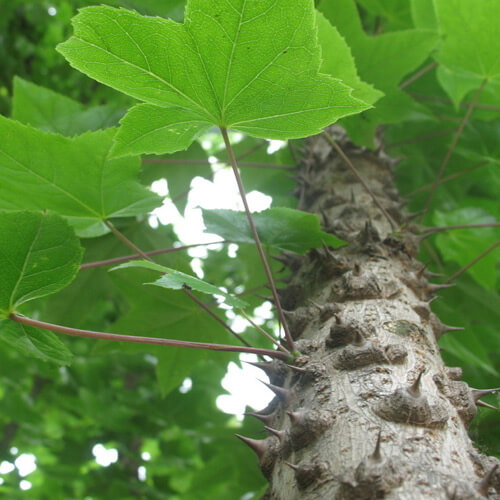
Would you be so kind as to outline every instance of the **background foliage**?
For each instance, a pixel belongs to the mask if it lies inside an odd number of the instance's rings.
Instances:
[[[70,365],[56,365],[6,340],[0,352],[0,459],[1,493],[7,498],[59,499],[74,498],[220,499],[249,498],[264,485],[253,456],[231,436],[234,432],[257,437],[257,425],[248,419],[241,422],[217,409],[215,402],[229,360],[239,362],[236,355],[169,348],[103,344],[84,339],[61,339],[74,356]],[[399,189],[407,198],[409,211],[421,211],[436,174],[470,102],[486,77],[486,82],[444,175],[450,176],[475,167],[470,172],[440,185],[424,223],[428,226],[487,223],[499,220],[500,66],[497,59],[498,4],[493,0],[452,0],[322,1],[319,36],[325,55],[322,68],[355,88],[359,98],[376,103],[374,108],[341,121],[354,141],[369,148],[383,148],[390,156],[402,158],[395,171]],[[99,130],[115,125],[134,100],[90,79],[70,67],[54,47],[71,35],[70,20],[80,6],[103,3],[77,0],[32,1],[15,0],[3,3],[0,21],[0,113],[21,123],[0,119],[3,134],[12,129],[11,149],[20,152],[29,137],[51,132],[68,137],[51,139],[68,148],[68,157],[83,149],[94,155],[84,143],[97,137],[106,156],[110,134]],[[25,304],[23,312],[33,317],[78,328],[113,331],[174,338],[231,343],[228,335],[181,294],[140,284],[158,278],[150,270],[130,269],[109,273],[103,267],[81,271],[74,282],[61,293]],[[447,364],[462,367],[469,385],[479,388],[499,386],[500,353],[497,249],[462,275],[432,308],[447,323],[467,328],[464,332],[443,337],[441,343]],[[221,211],[204,214],[208,229],[240,243],[237,259],[228,257],[227,248],[209,251],[203,262],[204,279],[234,292],[250,291],[266,283],[247,234],[223,233],[233,215]],[[440,232],[425,241],[420,258],[433,270],[449,276],[500,239],[498,227]],[[124,210],[119,193],[106,214],[115,217],[114,223],[143,250],[169,247],[180,240],[170,226],[149,227],[143,207],[153,208],[159,202],[138,183],[121,189],[143,201],[142,210]],[[170,197],[183,214],[191,180],[196,176],[212,179],[210,166],[144,163],[140,181],[147,186],[157,179],[167,178]],[[247,191],[259,190],[273,197],[273,207],[296,207],[288,170],[241,169]],[[127,250],[89,214],[88,220],[79,228],[86,263],[127,254]],[[482,408],[470,431],[483,452],[500,456],[500,427],[497,413]],[[270,156],[255,138],[245,137],[235,146],[237,156],[254,149],[244,160],[290,166],[301,141]],[[117,1],[105,3],[135,9],[142,14],[168,16],[182,21],[183,0]],[[173,160],[206,160],[210,155],[225,161],[221,141],[211,131],[186,151],[164,157]],[[12,196],[6,177],[2,177],[0,210],[43,208],[55,199],[49,191],[45,197]],[[38,468],[25,478],[32,484],[30,491],[19,490],[21,469],[10,466],[20,454],[34,454]],[[185,251],[159,256],[158,263],[191,274],[191,257]],[[96,463],[91,450],[96,443],[119,450],[119,461],[105,468]],[[250,328],[243,334],[254,346],[270,347]],[[119,168],[139,170],[138,158],[125,158]],[[254,308],[263,301],[253,293],[243,298]],[[65,204],[55,207],[70,218],[77,214]],[[429,71],[406,86],[407,79],[425,67]],[[178,391],[186,376],[192,380],[192,389]],[[290,242],[273,242],[277,248],[290,249]],[[146,467],[146,480],[138,479],[139,467]],[[314,232],[309,248],[322,239]]]

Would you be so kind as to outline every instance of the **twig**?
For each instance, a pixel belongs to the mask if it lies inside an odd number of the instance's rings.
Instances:
[[[475,104],[479,98],[486,84],[487,79],[484,79],[481,85],[475,94],[460,124],[441,164],[437,175],[425,204],[422,218],[428,210],[434,196],[436,188],[452,155],[466,125],[474,109]]]
[[[80,266],[80,270],[105,266],[142,258],[141,254],[135,254],[131,255],[113,258],[105,260],[87,263]],[[227,243],[227,241],[220,241],[218,242],[204,243],[187,245],[176,247],[167,248],[144,252],[144,254],[150,257],[151,256],[174,252],[200,246],[207,246],[216,244]]]
[[[329,143],[337,152],[345,162],[362,185],[371,197],[376,206],[377,206],[389,222],[393,231],[398,227],[396,223],[382,205],[376,196],[366,182],[357,169],[351,161],[345,154],[341,148],[326,131],[323,131],[323,135]]]
[[[116,237],[120,240],[142,258],[149,261],[153,260],[122,233],[109,221],[104,221],[104,223]]]
[[[261,327],[252,320],[244,311],[240,309],[239,313],[243,315],[248,322],[260,333],[263,335],[274,344],[276,345],[278,349],[285,353],[286,353],[291,356],[291,353],[270,335]]]
[[[449,134],[454,132],[458,129],[454,128],[453,129],[449,129],[421,135],[413,138],[400,141],[392,143],[385,145],[383,149],[386,150],[403,145],[411,144],[425,140],[434,138]]]
[[[427,100],[449,104],[451,104],[454,102],[452,100],[435,96],[431,96],[423,94],[415,93],[409,93],[410,96],[423,100]],[[500,112],[500,106],[489,105],[485,104],[478,103],[474,106],[477,109]],[[461,102],[459,106],[465,107],[469,106],[471,102]]]
[[[221,131],[229,157],[230,161],[244,207],[248,222],[266,275],[271,289],[275,304],[277,308],[279,318],[283,326],[288,347],[294,352],[294,342],[287,325],[272,274],[271,270],[268,263],[250,210],[247,199],[246,194],[231,144],[226,129],[221,128]]]
[[[200,160],[188,160],[160,159],[150,158],[152,159],[142,159],[143,163],[154,164],[169,164],[192,165],[210,165],[210,163],[206,161]],[[262,168],[273,169],[292,170],[296,167],[292,165],[282,164],[276,164],[253,162],[239,162],[239,166]],[[221,163],[226,163],[225,161],[221,161]]]
[[[267,141],[263,140],[245,152],[236,157],[237,161],[238,161],[250,155],[256,151],[257,151],[267,145],[268,143]]]
[[[500,245],[500,240],[484,251],[465,266],[455,273],[444,282],[449,283],[453,281],[460,276],[479,261],[494,250]]]
[[[183,288],[183,292],[200,307],[204,310],[226,329],[230,333],[243,343],[248,346],[248,343],[244,340],[221,318],[212,311],[193,294],[186,288]],[[109,221],[105,221],[106,226],[110,228],[114,235],[130,248],[138,254],[144,259],[152,263],[153,261],[150,256],[141,250],[122,233]]]
[[[433,233],[445,231],[449,230],[466,229],[480,228],[493,227],[500,227],[500,222],[493,222],[491,223],[470,224],[460,225],[440,226],[423,228],[422,233],[426,234],[427,233]]]
[[[107,333],[94,331],[77,329],[44,322],[36,320],[15,314],[11,314],[10,319],[21,324],[68,335],[103,340],[121,341],[126,342],[148,344],[171,346],[218,351],[250,353],[268,356],[283,360],[288,360],[289,356],[282,352],[258,348],[206,343],[182,341],[178,340],[159,338]]]
[[[439,64],[435,61],[434,61],[416,73],[411,77],[400,85],[398,88],[403,89],[408,86],[412,83],[420,78]]]
[[[483,161],[469,168],[443,178],[439,181],[437,185],[453,180],[461,176],[471,172],[489,163],[487,161]],[[407,198],[415,195],[423,191],[430,189],[433,185],[433,183],[421,187],[405,195],[404,198]]]

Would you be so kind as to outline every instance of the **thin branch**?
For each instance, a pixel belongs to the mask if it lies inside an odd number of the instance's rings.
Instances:
[[[484,79],[481,85],[475,94],[459,126],[444,158],[441,164],[435,180],[432,186],[424,207],[424,213],[422,216],[427,212],[434,196],[436,188],[453,153],[467,123],[474,109],[474,107],[482,92],[488,79]]]
[[[429,233],[433,233],[451,230],[464,229],[482,228],[491,227],[500,227],[500,222],[493,222],[491,223],[470,224],[460,225],[440,226],[423,228],[422,231],[424,234]]]
[[[384,150],[386,150],[403,145],[411,144],[414,143],[442,136],[447,135],[456,131],[458,129],[454,128],[453,129],[449,129],[421,135],[416,137],[396,142],[388,144],[384,146]]]
[[[453,100],[435,96],[431,96],[423,94],[415,93],[409,93],[410,96],[423,100],[427,100],[449,104],[453,104]],[[476,109],[479,109],[491,111],[500,112],[500,106],[496,106],[492,105],[477,103],[475,106]],[[470,104],[470,102],[460,102],[460,106],[464,107],[468,107]]]
[[[221,318],[215,313],[205,304],[201,301],[191,292],[185,288],[183,290],[188,297],[192,300],[202,309],[206,312],[214,319],[219,323],[228,331],[242,343],[248,347],[251,347],[251,345],[237,333]]]
[[[477,169],[489,163],[487,161],[483,161],[469,168],[450,175],[441,179],[437,184],[438,185],[460,177]],[[407,198],[415,195],[423,191],[430,189],[434,185],[433,183],[421,187],[405,195],[404,198]]]
[[[160,159],[156,159],[152,158],[150,159],[142,159],[143,163],[156,164],[168,164],[191,165],[210,165],[210,163],[206,161],[202,160],[186,160]],[[239,162],[239,166],[273,169],[292,170],[296,168],[296,167],[292,165],[282,164],[276,164],[253,162]],[[224,160],[219,163],[226,163]]]
[[[239,313],[243,315],[248,322],[260,333],[263,335],[274,344],[276,345],[278,349],[287,354],[291,356],[291,353],[284,347],[275,339],[270,335],[261,327],[252,320],[244,311],[240,309]]]
[[[412,83],[420,78],[439,64],[435,61],[434,61],[420,70],[407,80],[400,85],[398,88],[403,89],[408,86]]]
[[[500,240],[499,240],[475,258],[465,266],[455,273],[444,282],[449,283],[453,281],[460,276],[479,261],[487,255],[496,249],[500,244]]]
[[[295,163],[297,164],[299,163],[299,159],[296,153],[295,149],[295,145],[289,140],[287,142],[288,151],[289,150],[292,157]]]
[[[238,161],[248,156],[262,148],[267,145],[269,145],[267,141],[264,140],[259,143],[255,145],[251,148],[245,152],[236,157]]]
[[[159,345],[180,347],[218,351],[250,353],[268,356],[283,360],[288,360],[289,356],[282,352],[258,348],[206,343],[184,341],[169,339],[109,333],[77,329],[44,322],[36,320],[15,314],[11,314],[10,319],[21,324],[68,335],[95,339]]]
[[[323,135],[332,147],[334,148],[351,170],[358,180],[363,186],[372,199],[375,204],[383,214],[389,222],[393,230],[394,230],[398,227],[396,223],[382,205],[378,199],[364,179],[360,173],[351,161],[345,154],[341,148],[333,138],[325,131],[323,131]]]
[[[226,129],[220,128],[230,160],[230,163],[232,167],[244,207],[247,218],[265,273],[267,277],[278,312],[279,318],[283,326],[288,347],[294,352],[294,342],[287,325],[272,274],[271,270],[268,263],[250,210],[247,199],[246,194],[231,144]]]
[[[142,258],[149,261],[153,260],[122,233],[109,221],[104,221],[104,223],[117,238],[130,248],[137,254]]]
[[[244,340],[221,318],[212,311],[193,294],[186,288],[183,288],[183,292],[200,307],[204,310],[226,329],[230,333],[244,344],[247,345],[249,344]],[[106,220],[105,224],[110,228],[114,235],[138,254],[144,259],[152,263],[153,261],[150,256],[141,250],[122,233],[110,222]]]
[[[131,255],[113,258],[105,260],[87,263],[80,266],[80,270],[105,266],[125,262],[142,258],[140,254]],[[187,245],[176,247],[167,248],[144,252],[144,254],[150,257],[153,256],[168,253],[179,251],[195,247],[203,246],[207,246],[217,244],[227,243],[227,241],[220,241],[218,242],[204,243]]]

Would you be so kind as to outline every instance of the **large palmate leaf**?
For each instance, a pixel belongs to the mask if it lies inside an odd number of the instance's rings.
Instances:
[[[77,227],[81,229],[113,217],[133,216],[147,213],[160,204],[160,199],[138,183],[137,178],[140,166],[139,158],[110,159],[109,154],[115,129],[93,132],[72,138],[46,133],[0,116],[0,175],[2,179],[0,186],[0,210],[47,209],[71,218]]]
[[[301,254],[312,248],[318,248],[324,245],[335,247],[341,246],[344,242],[333,235],[322,231],[319,220],[317,215],[307,213],[297,210],[279,207],[266,210],[252,215],[262,243],[279,249],[291,251]],[[253,237],[249,228],[245,213],[221,209],[219,210],[203,210],[203,218],[207,231],[217,234],[225,239],[239,243],[253,243]]]
[[[0,283],[0,339],[24,354],[55,362],[59,364],[67,364],[71,358],[71,354],[62,342],[53,333],[12,322],[7,317],[24,303],[59,291],[72,281],[78,271],[83,251],[73,231],[63,219],[55,215],[27,212],[15,212],[11,213],[0,213],[0,267],[2,271]]]
[[[145,102],[134,107],[123,120],[114,151],[117,156],[140,152],[163,153],[184,149],[201,133],[212,125],[240,130],[252,136],[280,139],[304,137],[314,134],[341,117],[367,109],[368,105],[350,96],[351,89],[330,76],[319,73],[321,58],[315,30],[315,12],[312,0],[274,0],[223,2],[216,0],[190,0],[187,5],[184,24],[158,18],[148,18],[129,11],[102,6],[83,9],[73,20],[74,36],[57,48],[73,66],[97,80]]]
[[[377,102],[376,108],[362,115],[344,120],[344,125],[348,128],[351,138],[366,145],[372,146],[373,133],[376,126],[382,123],[393,123],[405,119],[423,116],[423,109],[419,108],[414,101],[398,88],[404,76],[416,69],[425,61],[438,41],[438,36],[434,31],[418,29],[395,31],[372,36],[365,33],[354,0],[344,0],[340,2],[321,1],[319,9],[345,39],[351,50],[361,79],[373,85],[386,95]]]
[[[246,303],[234,296],[225,292],[217,287],[200,279],[179,271],[149,261],[141,260],[136,261],[129,261],[114,268],[114,269],[131,268],[135,267],[149,269],[160,272],[164,275],[154,282],[149,284],[155,285],[164,288],[178,290],[186,288],[195,290],[206,294],[223,296],[227,304],[236,307],[245,307]]]
[[[437,56],[438,60],[447,67],[458,68],[481,76],[485,78],[491,78],[500,74],[500,39],[498,35],[498,19],[500,19],[500,2],[496,0],[481,0],[477,2],[471,2],[467,0],[435,0],[437,14],[440,30],[444,36],[444,41]]]
[[[28,124],[45,131],[71,136],[105,128],[116,125],[123,112],[119,103],[114,103],[86,108],[81,103],[53,91],[16,77],[14,83],[12,106],[12,118],[23,123]]]

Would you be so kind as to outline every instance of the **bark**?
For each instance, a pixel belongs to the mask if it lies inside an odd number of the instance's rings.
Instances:
[[[432,312],[430,306],[435,289],[428,281],[428,274],[415,258],[418,248],[417,228],[401,210],[403,205],[393,184],[392,161],[382,155],[357,148],[347,141],[338,127],[330,129],[378,198],[401,228],[395,231],[344,163],[321,136],[311,142],[299,176],[301,209],[319,214],[323,219],[325,229],[346,240],[349,244],[335,251],[327,248],[312,251],[303,257],[288,255],[283,258],[292,271],[291,283],[281,294],[290,327],[300,353],[294,370],[277,360],[264,366],[278,395],[261,417],[270,436],[262,441],[247,441],[257,452],[261,469],[271,484],[264,498],[275,500],[314,499],[452,499],[499,498],[500,476],[497,459],[484,456],[475,450],[467,432],[467,426],[477,413],[476,402],[480,396],[460,380],[461,370],[444,366],[436,340],[448,330]]]

